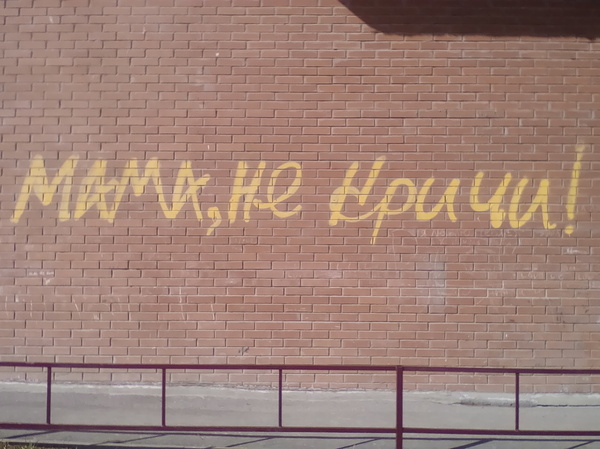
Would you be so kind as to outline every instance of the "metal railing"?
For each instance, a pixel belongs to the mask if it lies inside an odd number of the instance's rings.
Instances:
[[[332,365],[260,365],[238,364],[125,364],[0,362],[0,367],[42,369],[46,371],[46,410],[45,423],[0,422],[0,429],[17,429],[71,431],[160,431],[168,432],[181,431],[258,432],[335,433],[374,434],[394,434],[396,439],[396,449],[402,449],[404,434],[486,435],[557,436],[600,436],[600,430],[576,430],[556,429],[550,430],[520,429],[520,402],[521,392],[520,379],[522,375],[568,375],[583,376],[600,375],[600,370],[560,369],[522,369],[398,366]],[[365,427],[291,426],[283,424],[283,411],[284,373],[290,371],[312,371],[335,372],[346,371],[395,373],[396,393],[395,405],[396,411],[396,422],[394,427]],[[167,420],[167,373],[174,370],[195,370],[230,371],[234,370],[265,371],[273,371],[278,373],[278,404],[277,408],[278,426],[256,426],[168,425]],[[410,427],[404,426],[405,411],[403,406],[405,373],[464,373],[490,375],[495,374],[514,375],[514,429],[485,429]],[[161,423],[156,425],[65,424],[54,423],[52,417],[52,388],[54,381],[54,373],[59,369],[134,370],[153,370],[161,373]]]

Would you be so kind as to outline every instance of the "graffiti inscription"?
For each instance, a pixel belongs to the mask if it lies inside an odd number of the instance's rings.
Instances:
[[[48,176],[44,160],[39,154],[31,162],[29,172],[22,185],[12,218],[12,222],[18,223],[32,196],[36,198],[45,206],[50,205],[60,190],[58,208],[60,221],[82,218],[91,208],[96,208],[100,218],[112,223],[127,191],[138,197],[145,193],[151,185],[158,198],[158,203],[165,218],[176,219],[185,204],[191,203],[196,217],[200,221],[205,219],[200,202],[201,191],[211,180],[210,174],[196,178],[190,161],[183,162],[178,169],[169,199],[164,185],[159,159],[150,159],[142,169],[138,160],[128,160],[120,178],[106,178],[107,161],[96,161],[79,184],[79,188],[72,202],[72,197],[75,172],[79,162],[75,155],[65,161],[51,180]],[[277,218],[287,218],[300,211],[301,206],[297,206],[291,211],[280,211],[278,205],[293,196],[300,187],[301,177],[301,169],[299,163],[291,162],[282,164],[266,175],[264,162],[260,163],[248,183],[248,168],[246,162],[239,162],[235,176],[227,216],[231,223],[236,221],[241,211],[244,220],[249,222],[252,209],[269,209]],[[217,206],[207,208],[206,215],[211,222],[207,231],[208,236],[223,223],[223,214]],[[276,194],[275,189],[278,179],[285,170],[295,170],[296,177],[283,193]],[[264,182],[268,177],[266,197],[257,198],[260,187]]]
[[[167,189],[159,159],[151,159],[142,164],[136,158],[126,162],[119,177],[107,177],[107,161],[101,160],[95,161],[82,178],[75,175],[80,161],[75,155],[64,161],[53,178],[49,177],[44,159],[38,154],[30,163],[29,171],[22,183],[11,220],[18,224],[33,197],[47,207],[58,197],[58,220],[62,221],[82,219],[91,209],[96,209],[100,218],[112,223],[127,194],[139,197],[150,190],[155,194],[163,216],[169,219],[176,219],[185,205],[190,204],[198,221],[208,221],[206,234],[210,235],[225,223],[234,223],[240,218],[246,222],[250,220],[254,210],[269,210],[276,218],[287,219],[301,213],[303,204],[299,204],[303,173],[301,164],[297,162],[284,162],[269,170],[265,162],[260,162],[252,168],[248,162],[242,161],[237,164],[226,205],[205,205],[201,203],[202,190],[211,185],[212,178],[208,173],[197,178],[190,160],[180,163],[173,182]],[[443,213],[452,222],[458,221],[457,198],[462,184],[468,185],[468,204],[473,212],[488,214],[491,227],[498,228],[507,225],[515,230],[539,217],[543,229],[554,229],[558,225],[551,220],[549,208],[551,179],[533,181],[526,178],[514,180],[512,173],[505,173],[489,198],[483,198],[482,187],[486,174],[478,171],[468,183],[456,178],[449,181],[442,194],[434,195],[431,190],[441,183],[434,177],[427,178],[419,187],[413,179],[381,177],[381,173],[386,163],[385,157],[379,157],[371,164],[366,177],[359,177],[360,164],[354,161],[347,170],[340,185],[334,188],[329,198],[329,225],[333,227],[344,222],[370,222],[372,229],[372,243],[376,242],[384,222],[393,217],[412,212],[417,221],[431,221]],[[565,208],[568,220],[574,222],[584,146],[576,147],[576,158],[571,173]],[[526,189],[534,189],[535,193],[528,201],[523,198]],[[571,235],[575,227],[571,224],[565,227],[565,234]],[[383,187],[382,193],[376,193],[376,186]]]

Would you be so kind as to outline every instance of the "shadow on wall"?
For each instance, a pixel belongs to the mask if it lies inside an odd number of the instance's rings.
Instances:
[[[595,39],[600,37],[600,0],[338,0],[348,9],[373,29],[387,34],[430,34],[508,36],[524,36],[545,37],[568,36]]]

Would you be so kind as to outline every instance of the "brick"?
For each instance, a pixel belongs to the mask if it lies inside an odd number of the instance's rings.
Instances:
[[[584,11],[557,1],[522,6],[549,20],[522,24],[535,39],[522,39],[520,24],[493,6],[469,8],[465,13],[480,20],[456,24],[464,6],[435,10],[435,26],[402,4],[390,4],[373,16],[372,5],[319,5],[313,0],[291,5],[264,0],[228,5],[168,1],[158,6],[142,0],[109,7],[45,0],[17,8],[10,1],[0,13],[6,25],[0,32],[4,59],[0,64],[2,132],[1,190],[2,213],[0,324],[3,352],[20,360],[188,362],[192,361],[303,362],[493,366],[598,367],[600,352],[593,347],[598,311],[591,303],[598,293],[596,219],[598,157],[596,147],[597,61],[597,26]],[[510,387],[503,381],[422,375],[406,381],[410,388],[497,391]],[[394,383],[365,375],[330,376],[298,373],[293,385],[325,388],[378,387]],[[28,195],[19,220],[10,220],[35,156],[42,155],[48,181],[37,179],[46,190]],[[156,381],[156,373],[63,373],[66,381]],[[272,385],[273,377],[233,372],[205,376],[209,381]],[[549,180],[547,219],[541,207],[526,215],[541,179]],[[234,223],[231,210],[233,187],[240,160],[248,163]],[[211,179],[196,189],[184,178],[179,195],[176,180],[181,163],[191,166],[194,180],[206,174]],[[116,185],[132,160],[138,160],[139,176],[128,180],[119,204],[114,203]],[[332,194],[346,182],[351,189],[342,200],[341,219],[332,224]],[[579,143],[583,143],[577,198],[568,197]],[[57,172],[70,156],[78,157],[72,178],[62,184]],[[376,159],[386,159],[364,197],[358,198]],[[140,175],[151,157],[161,161],[158,177]],[[511,178],[496,207],[489,203],[507,173]],[[531,391],[559,391],[552,381],[543,380],[531,385]],[[473,205],[472,188],[478,172],[483,175],[477,204]],[[105,177],[90,172],[96,161],[107,161]],[[199,380],[197,373],[178,373],[174,382]],[[516,185],[526,178],[530,180],[520,199],[515,196]],[[265,165],[257,185],[249,188],[259,164]],[[275,180],[274,169],[297,162],[300,170],[282,169]],[[90,210],[75,219],[76,203]],[[178,214],[172,208],[178,194],[183,204]],[[372,17],[393,17],[392,23],[380,24]],[[454,193],[446,189],[454,179],[461,183]],[[297,191],[288,190],[298,174]],[[403,189],[387,190],[396,181]]]

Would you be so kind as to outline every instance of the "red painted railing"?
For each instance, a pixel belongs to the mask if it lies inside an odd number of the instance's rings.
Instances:
[[[520,428],[520,376],[524,374],[551,375],[570,375],[583,376],[600,375],[600,370],[556,369],[463,368],[404,366],[325,365],[300,365],[178,364],[173,365],[157,364],[105,364],[0,362],[0,368],[4,367],[42,369],[46,370],[46,423],[36,423],[0,422],[0,429],[18,429],[72,431],[216,431],[225,432],[276,432],[319,433],[396,434],[396,449],[402,449],[404,434],[500,435],[543,436],[600,436],[600,430],[569,430],[565,429],[543,430],[524,430]],[[291,426],[283,425],[283,374],[287,371],[322,371],[326,372],[347,371],[396,373],[396,427],[327,427]],[[167,424],[167,373],[171,370],[249,370],[274,371],[278,372],[278,426],[184,426]],[[481,429],[447,428],[405,427],[403,406],[404,392],[404,374],[409,372],[430,373],[514,374],[515,398],[514,403],[514,429]],[[52,422],[52,389],[54,374],[56,369],[148,370],[161,371],[161,423],[156,425],[57,424]]]

